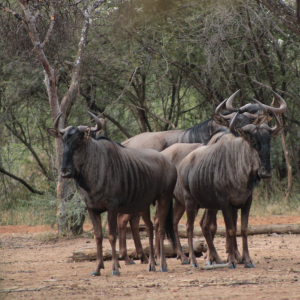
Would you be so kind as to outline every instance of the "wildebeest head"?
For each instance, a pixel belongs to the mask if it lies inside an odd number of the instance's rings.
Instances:
[[[273,113],[277,114],[282,113],[286,110],[287,106],[285,100],[279,95],[273,91],[272,92],[277,99],[279,103],[279,107],[277,108],[265,105],[254,99],[253,100],[257,104],[251,104],[249,103],[239,108],[233,107],[232,103],[236,95],[240,91],[238,90],[227,99],[226,99],[216,108],[215,113],[212,117],[216,123],[222,126],[229,127],[230,122],[233,117],[238,110],[240,112],[236,117],[236,122],[235,120],[236,127],[242,127],[248,124],[252,123],[256,125],[265,121],[270,121],[273,117]],[[222,116],[221,111],[224,105],[226,105],[226,109],[230,113]]]
[[[56,138],[62,139],[64,149],[63,152],[63,158],[60,173],[63,178],[75,178],[79,171],[75,169],[73,161],[74,153],[79,150],[90,140],[91,136],[96,132],[101,130],[102,124],[99,118],[93,114],[89,112],[96,122],[96,127],[89,127],[84,125],[76,126],[77,127],[70,126],[64,129],[58,129],[58,125],[61,114],[59,114],[54,123],[54,128],[48,128],[47,131],[50,135]]]
[[[270,179],[272,176],[272,168],[270,160],[270,145],[271,137],[274,137],[278,135],[282,132],[283,128],[280,123],[278,118],[273,111],[272,113],[275,120],[276,124],[272,129],[266,123],[260,124],[264,121],[261,117],[257,122],[255,119],[254,124],[249,124],[240,128],[235,126],[235,121],[236,117],[240,112],[238,111],[232,120],[229,127],[230,131],[234,133],[236,131],[244,140],[248,142],[250,146],[258,152],[260,160],[260,165],[257,174],[261,179]]]

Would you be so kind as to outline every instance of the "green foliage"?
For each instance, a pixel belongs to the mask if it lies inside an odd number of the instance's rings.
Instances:
[[[0,226],[11,225],[49,225],[53,227],[56,223],[57,201],[56,196],[50,193],[46,193],[45,195],[41,196],[33,196],[28,199],[24,199],[20,198],[8,202],[0,201]]]
[[[139,1],[110,1],[95,12],[90,23],[89,34],[81,76],[80,89],[71,109],[68,125],[93,124],[86,112],[90,110],[98,114],[104,113],[108,115],[104,134],[120,142],[127,138],[124,132],[116,125],[116,121],[132,135],[142,132],[189,128],[209,118],[218,104],[238,89],[242,90],[233,104],[241,106],[255,98],[268,105],[272,102],[271,88],[275,87],[288,103],[288,110],[283,116],[287,145],[291,160],[295,186],[300,175],[300,154],[299,131],[300,107],[298,101],[299,89],[299,50],[300,38],[288,30],[263,7],[251,0],[213,1],[170,1]],[[0,218],[3,224],[15,223],[18,218],[23,222],[42,223],[42,218],[47,219],[46,223],[55,224],[56,208],[54,202],[57,173],[56,165],[55,141],[47,135],[46,128],[53,127],[47,93],[44,82],[44,75],[26,29],[15,17],[2,11],[0,22],[0,166],[16,176],[23,179],[37,191],[45,192],[45,196],[34,196],[18,181],[0,173],[0,205],[8,217]],[[55,7],[56,15],[54,29],[45,48],[47,57],[56,72],[58,93],[60,101],[69,88],[72,69],[71,64],[75,59],[83,21],[82,12],[90,1],[59,1]],[[283,199],[286,186],[286,167],[280,137],[272,140],[271,160],[275,171],[271,186],[276,192],[270,192],[269,197]],[[72,226],[77,224],[86,212],[76,193],[68,205],[67,213]],[[44,17],[38,19],[39,33],[44,40],[48,30],[51,11],[46,3],[40,8]],[[23,16],[17,1],[5,1],[13,10]],[[264,194],[265,187],[261,184],[259,199],[267,205],[268,201]],[[276,190],[276,186],[282,186],[282,191]],[[43,208],[50,216],[43,215]],[[28,211],[34,217],[26,217]],[[291,202],[300,200],[295,196]]]

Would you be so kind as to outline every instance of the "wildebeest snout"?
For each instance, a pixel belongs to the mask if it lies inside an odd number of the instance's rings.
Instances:
[[[70,178],[74,177],[74,172],[72,167],[62,167],[60,173],[63,178]]]
[[[268,179],[272,178],[273,172],[272,173],[272,169],[271,167],[268,171],[265,166],[261,166],[258,171],[258,174],[260,178],[264,179]]]

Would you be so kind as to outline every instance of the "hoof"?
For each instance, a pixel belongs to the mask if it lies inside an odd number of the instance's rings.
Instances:
[[[198,268],[200,266],[197,264],[191,264],[191,268]]]
[[[148,257],[145,255],[139,255],[139,258],[141,262],[141,264],[148,264],[149,262]]]
[[[147,270],[149,272],[153,271],[154,273],[156,271],[155,266],[151,267],[148,267]]]
[[[100,272],[96,272],[94,271],[89,274],[91,276],[100,276],[101,275]]]
[[[182,262],[181,261],[181,265],[188,265],[190,263],[188,262],[190,261],[186,260]]]
[[[245,264],[245,268],[255,268],[255,266],[252,262],[246,265]]]
[[[120,272],[118,271],[116,271],[112,270],[111,273],[111,275],[116,276],[120,276]]]
[[[243,259],[239,259],[241,260],[238,260],[237,264],[245,264],[245,260]]]
[[[167,268],[160,268],[159,271],[162,272],[167,272]]]
[[[207,266],[210,265],[214,265],[216,263],[213,261],[208,261],[204,264]]]
[[[231,263],[229,266],[230,269],[236,269],[237,267],[236,263]]]
[[[129,260],[126,264],[127,265],[135,265],[135,262],[133,260]]]

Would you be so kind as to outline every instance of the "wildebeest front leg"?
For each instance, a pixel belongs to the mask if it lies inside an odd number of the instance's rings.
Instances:
[[[124,259],[126,265],[135,264],[133,260],[130,259],[127,252],[126,239],[126,229],[128,222],[129,221],[130,221],[133,215],[131,214],[121,214],[119,213],[117,217],[118,228],[119,240],[119,257],[122,259]],[[138,216],[139,218],[139,213]]]
[[[109,241],[111,245],[112,251],[112,262],[113,260],[111,275],[120,275],[119,269],[120,267],[116,251],[117,228],[117,224],[118,206],[113,204],[108,207],[107,214],[109,231],[108,236]]]
[[[140,214],[144,221],[146,228],[147,233],[149,238],[149,258],[148,271],[155,271],[155,263],[153,245],[153,223],[151,222],[150,213],[150,206],[149,208],[142,212]]]
[[[234,253],[234,242],[236,239],[236,234],[235,227],[233,223],[232,213],[229,202],[228,202],[226,197],[222,197],[219,202],[223,215],[225,223],[227,236],[228,236],[228,252],[229,250],[228,258],[228,262],[229,268],[233,268],[232,269],[237,267],[236,261]]]
[[[94,237],[96,242],[97,248],[97,265],[95,271],[89,274],[92,276],[100,276],[100,269],[104,269],[103,257],[102,246],[103,237],[102,230],[101,215],[96,214],[91,210],[87,207],[89,215],[93,225],[94,233]]]
[[[189,256],[188,260],[191,265],[191,267],[199,267],[194,253],[193,244],[193,236],[194,224],[196,213],[197,205],[196,203],[189,193],[186,193],[184,197],[187,218],[186,229],[187,236],[188,240],[189,250]]]
[[[179,237],[178,228],[178,224],[183,215],[185,211],[185,205],[180,202],[177,200],[175,200],[174,209],[174,215],[173,219],[174,225],[174,229],[176,241],[176,245],[177,259],[179,259],[181,260],[181,264],[189,264],[189,261],[187,257],[184,253],[182,249]]]
[[[243,259],[245,263],[245,267],[248,268],[253,268],[255,267],[251,260],[249,253],[248,246],[248,241],[247,237],[248,233],[248,222],[249,214],[252,202],[252,194],[248,199],[246,203],[241,210],[241,230],[243,245]]]
[[[211,265],[215,263],[218,264],[222,264],[223,263],[216,250],[213,242],[215,234],[217,230],[217,226],[216,217],[218,210],[205,209],[204,213],[200,222],[200,225],[202,229],[203,234],[206,240],[208,247],[209,253],[208,257],[210,258],[206,264],[207,264]]]
[[[141,214],[137,213],[131,216],[130,220],[129,220],[133,238],[135,245],[136,251],[138,256],[141,261],[142,264],[147,264],[148,262],[148,258],[143,249],[140,238],[139,233],[139,229],[140,215]]]

